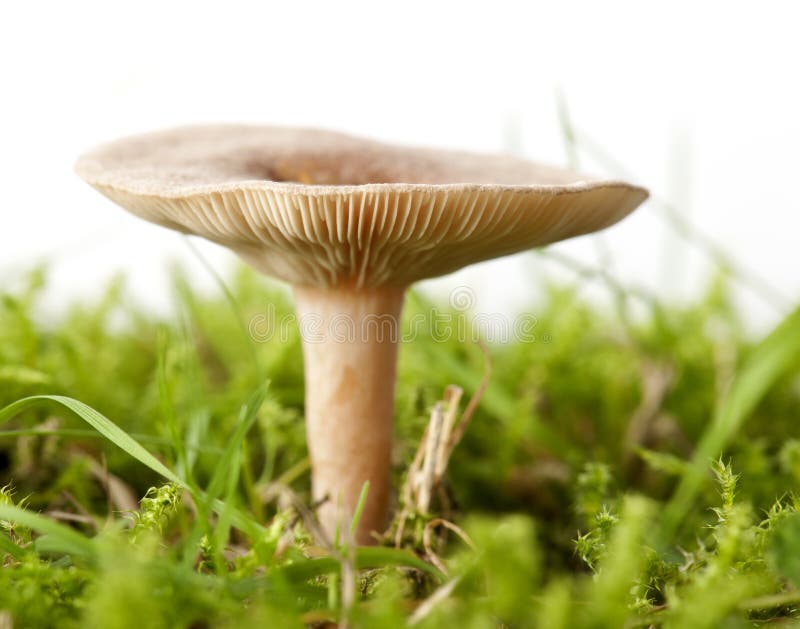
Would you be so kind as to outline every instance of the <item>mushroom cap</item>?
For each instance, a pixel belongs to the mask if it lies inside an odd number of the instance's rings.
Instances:
[[[592,180],[576,173],[511,157],[391,145],[324,130],[261,126],[217,125],[186,127],[124,138],[97,148],[78,159],[76,173],[117,204],[144,219],[189,234],[195,234],[229,247],[258,270],[293,284],[323,287],[344,284],[357,286],[407,285],[417,280],[442,275],[478,261],[495,258],[605,228],[620,220],[647,199],[647,190],[623,182]]]

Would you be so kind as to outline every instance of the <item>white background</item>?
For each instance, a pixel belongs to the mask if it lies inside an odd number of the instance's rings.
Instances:
[[[8,285],[39,259],[52,261],[52,281],[44,315],[57,312],[60,304],[96,293],[113,271],[125,271],[135,298],[162,310],[169,303],[163,272],[167,259],[186,259],[204,287],[212,285],[179,236],[131,217],[82,183],[70,170],[77,155],[94,144],[125,134],[192,121],[266,122],[329,127],[392,141],[490,151],[513,151],[540,161],[565,164],[567,154],[557,115],[556,92],[564,94],[574,124],[657,195],[672,202],[696,226],[778,290],[771,304],[743,289],[738,298],[753,329],[768,327],[800,297],[800,202],[797,194],[800,136],[800,5],[793,2],[402,2],[118,2],[0,2],[0,214],[0,281]],[[614,275],[674,299],[690,298],[705,286],[709,271],[704,256],[675,236],[652,203],[596,240],[590,236],[556,246],[562,252],[596,266],[604,251],[612,253]],[[478,266],[424,285],[433,292],[465,284],[475,287],[482,311],[515,310],[535,298],[542,266],[520,256]],[[202,251],[224,273],[234,257],[208,244]],[[583,153],[580,166],[601,175],[605,167]]]

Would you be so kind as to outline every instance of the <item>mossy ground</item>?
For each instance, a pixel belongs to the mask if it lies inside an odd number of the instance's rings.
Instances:
[[[277,316],[292,312],[287,294],[243,269],[228,281],[229,296],[201,297],[179,271],[175,271],[176,316],[160,320],[128,302],[123,281],[115,281],[97,303],[74,305],[56,321],[43,318],[38,306],[47,274],[35,272],[0,300],[0,408],[32,396],[46,395],[0,413],[0,627],[249,627],[338,626],[372,627],[746,627],[774,621],[790,625],[800,614],[800,500],[800,313],[791,314],[765,341],[747,339],[729,302],[726,280],[716,281],[704,299],[684,308],[651,302],[632,320],[620,315],[628,296],[617,291],[620,309],[605,311],[581,299],[577,286],[549,287],[546,300],[536,308],[536,340],[488,345],[493,375],[466,433],[451,457],[443,488],[429,513],[412,513],[399,549],[390,537],[377,549],[319,548],[312,543],[307,456],[304,441],[302,363],[297,333],[254,344],[246,324],[271,303]],[[480,347],[425,330],[401,349],[394,470],[400,487],[437,401],[451,383],[464,388],[466,401],[479,386],[487,365]],[[445,309],[414,293],[405,316]]]

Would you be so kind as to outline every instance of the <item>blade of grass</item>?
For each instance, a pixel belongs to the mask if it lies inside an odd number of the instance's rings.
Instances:
[[[167,353],[169,349],[168,331],[160,327],[157,337],[157,379],[159,399],[162,415],[168,431],[171,444],[177,459],[177,468],[182,476],[186,478],[189,484],[193,484],[184,441],[182,437],[174,407],[167,369]]]
[[[216,270],[194,244],[188,236],[184,236],[184,241],[192,253],[211,276],[220,288],[230,308],[243,337],[244,342],[250,355],[260,380],[266,379],[266,374],[258,352],[248,329],[246,322],[247,320],[241,307],[227,284]]]
[[[47,401],[56,403],[70,410],[121,449],[147,467],[182,487],[187,488],[186,483],[150,453],[134,439],[110,420],[96,410],[81,402],[72,398],[55,395],[38,395],[21,399],[0,410],[0,425],[23,411]]]
[[[39,395],[21,399],[0,410],[0,425],[27,409],[45,402],[55,402],[70,410],[109,440],[138,461],[162,476],[194,494],[199,502],[204,500],[204,494],[195,490],[157,459],[127,433],[120,428],[116,424],[94,409],[79,401],[68,397],[53,395]],[[237,510],[231,510],[231,521],[235,527],[253,537],[263,533],[264,528],[249,516]],[[227,507],[220,500],[211,500],[212,509],[218,512]]]
[[[95,430],[81,429],[53,429],[31,428],[0,431],[0,438],[14,438],[22,436],[50,436],[84,438],[106,438]],[[140,433],[129,433],[132,438],[142,443],[148,443],[157,446],[169,446],[171,441],[162,437]],[[222,448],[200,444],[198,441],[186,445],[187,452],[198,453],[215,454],[219,455],[223,452]]]
[[[241,446],[245,437],[255,422],[258,413],[265,399],[268,387],[268,382],[258,387],[258,388],[241,410],[239,420],[236,428],[216,466],[216,470],[207,488],[206,493],[207,498],[212,500],[218,497],[230,482],[230,478],[234,473],[238,481],[238,469],[234,471],[231,466],[241,455]]]
[[[42,535],[47,535],[46,550],[53,552],[60,552],[79,557],[94,558],[95,550],[92,540],[80,534],[71,528],[34,512],[12,505],[0,505],[0,519],[11,521],[31,529]]]
[[[785,312],[786,306],[792,302],[766,278],[751,268],[745,266],[712,238],[691,222],[670,204],[655,194],[651,194],[650,205],[659,209],[659,214],[677,234],[701,251],[720,268],[731,272],[733,279],[751,291],[780,312]],[[586,133],[573,128],[578,147],[614,175],[627,179],[636,179],[631,172],[611,155],[605,148]]]
[[[211,418],[211,414],[207,409],[203,408],[192,413],[187,424],[185,436],[185,446],[187,453],[187,469],[193,471],[196,463],[198,454],[209,449],[201,445],[202,439],[206,437]],[[224,450],[220,448],[215,448],[215,453],[221,455]]]
[[[10,555],[16,560],[21,561],[24,556],[24,550],[11,540],[11,538],[4,532],[0,531],[0,556],[4,553]],[[0,565],[2,565],[1,561]]]
[[[369,481],[365,481],[362,487],[356,507],[354,514],[351,521],[350,530],[351,535],[355,535],[368,493],[369,489]]]
[[[216,527],[210,534],[214,541],[213,550],[218,555],[216,565],[225,565],[221,555],[222,548],[229,536],[231,524],[241,523],[243,514],[237,514],[234,504],[241,466],[242,444],[247,434],[254,424],[267,393],[268,382],[258,387],[246,404],[242,407],[236,428],[217,464],[215,472],[198,507],[201,513],[207,513],[209,509],[216,511],[220,516]],[[200,517],[186,545],[191,548],[198,544],[203,535],[207,533],[207,517]],[[186,563],[195,560],[190,553],[185,557]],[[220,501],[219,496],[225,491],[225,499]]]
[[[718,457],[770,388],[795,362],[800,351],[800,307],[781,322],[756,348],[736,376],[726,396],[719,405],[712,422],[706,430],[698,445],[691,463],[683,477],[664,514],[665,533],[668,539],[675,533],[690,508],[701,486],[710,461]]]

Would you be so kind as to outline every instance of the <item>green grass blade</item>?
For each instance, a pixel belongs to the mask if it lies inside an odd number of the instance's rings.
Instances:
[[[267,392],[268,384],[264,384],[258,388],[247,403],[242,409],[236,428],[216,466],[216,471],[207,488],[206,494],[209,500],[213,500],[219,497],[225,489],[232,484],[232,475],[236,474],[236,480],[238,480],[238,469],[236,465],[241,456],[241,447],[245,437],[254,424]]]
[[[92,439],[106,438],[95,430],[85,429],[68,429],[26,428],[28,429],[0,430],[0,439],[7,438],[14,438],[24,436],[52,436],[69,438]],[[187,444],[187,452],[195,456],[200,453],[221,455],[224,449],[214,446],[206,445],[197,441]],[[163,437],[139,433],[128,433],[132,438],[141,443],[151,444],[155,446],[169,446],[171,441]]]
[[[52,552],[60,552],[81,557],[91,558],[96,554],[92,541],[69,527],[36,513],[13,505],[0,505],[0,519],[14,522],[35,531],[41,535],[47,536],[46,549]]]
[[[19,400],[0,410],[0,425],[23,411],[44,402],[56,402],[72,411],[101,434],[134,458],[152,470],[185,489],[189,489],[185,482],[150,453],[128,434],[107,418],[86,404],[68,397],[51,395],[38,395]],[[246,514],[236,509],[231,509],[230,515],[232,524],[252,537],[263,532],[263,527]],[[214,511],[218,512],[229,508],[221,501],[212,499],[211,504]],[[199,493],[198,497],[202,500],[203,494]]]
[[[773,384],[794,364],[800,351],[800,307],[787,317],[758,345],[737,375],[727,395],[718,408],[713,421],[700,440],[692,461],[664,513],[665,531],[668,538],[674,533],[690,508],[701,486],[711,459],[718,457]]]
[[[266,372],[262,363],[261,357],[257,350],[253,339],[247,326],[248,319],[238,301],[226,282],[202,253],[193,243],[189,237],[184,236],[184,241],[193,254],[210,275],[221,290],[235,320],[237,327],[240,331],[246,348],[252,360],[259,378],[262,381],[266,379]]]
[[[257,389],[242,409],[236,428],[216,466],[216,470],[204,494],[199,495],[204,504],[199,504],[200,510],[209,509],[216,511],[220,516],[213,534],[215,552],[220,553],[225,542],[228,538],[230,526],[234,526],[253,536],[258,535],[261,528],[257,522],[235,508],[235,492],[239,477],[242,444],[247,434],[254,424],[267,393],[268,382]],[[189,546],[195,546],[207,530],[205,519],[201,518],[190,536]],[[218,499],[224,493],[225,499]],[[187,554],[187,562],[192,558]]]
[[[0,556],[1,558],[3,553],[7,554],[18,560],[22,559],[24,555],[24,550],[15,543],[12,540],[7,534],[0,530]],[[0,565],[2,565],[1,561]]]
[[[363,510],[369,490],[369,481],[365,481],[362,487],[360,494],[353,517],[352,516],[350,527],[350,534],[355,535]]]
[[[225,495],[225,502],[231,504],[235,500],[237,488],[244,459],[243,453],[246,436],[256,421],[258,412],[263,404],[267,390],[266,383],[256,391],[242,410],[235,433],[220,461],[217,473],[226,472],[223,484]]]
[[[187,470],[193,474],[199,453],[203,451],[202,441],[207,435],[211,417],[211,413],[206,408],[196,410],[192,413],[187,424],[185,435],[185,446],[187,453]],[[221,455],[224,451],[220,448],[214,453]]]
[[[21,399],[0,410],[0,425],[26,409],[47,401],[56,403],[70,410],[113,443],[135,459],[159,474],[182,487],[186,487],[186,483],[150,453],[127,433],[110,420],[100,413],[82,402],[68,397],[53,395],[38,395]]]
[[[175,412],[169,380],[169,375],[167,371],[168,333],[164,328],[159,329],[157,348],[157,380],[159,401],[162,414],[177,461],[177,468],[187,480],[188,484],[192,485],[191,470],[189,469],[185,445],[178,426],[178,420]]]

